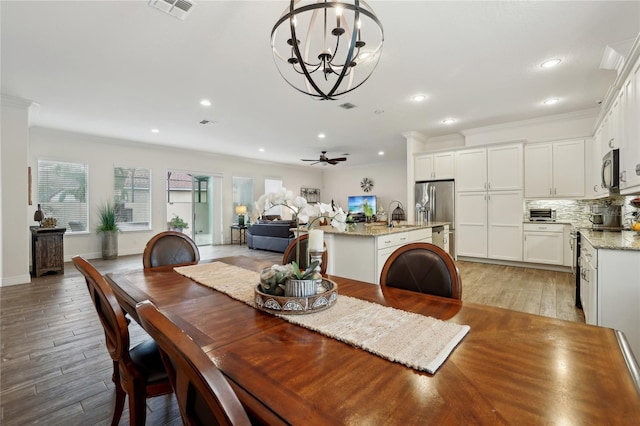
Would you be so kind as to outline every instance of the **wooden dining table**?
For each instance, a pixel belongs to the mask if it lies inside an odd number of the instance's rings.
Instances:
[[[229,297],[166,268],[158,271],[134,270],[110,273],[106,276],[124,309],[137,320],[135,304],[148,299],[195,340],[225,375],[254,421],[264,424],[344,424],[348,425],[469,424],[560,424],[564,425],[637,424],[640,420],[640,397],[634,377],[633,360],[615,330],[390,288],[334,276],[328,277],[338,284],[339,293],[387,306],[469,326],[469,332],[434,374],[418,371],[294,324]],[[267,265],[250,257],[237,256],[215,260],[257,271]]]

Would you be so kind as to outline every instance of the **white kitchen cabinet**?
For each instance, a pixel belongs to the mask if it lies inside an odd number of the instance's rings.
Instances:
[[[584,197],[585,188],[585,154],[584,139],[540,144],[530,144],[525,147],[525,197],[532,198]]]
[[[458,193],[456,197],[456,255],[463,256],[518,261],[522,261],[522,210],[523,196],[522,191],[490,191],[488,192],[480,192]]]
[[[488,258],[495,259],[517,261],[522,261],[523,252],[522,239],[522,230],[523,226],[522,217],[523,196],[522,191],[492,191],[487,194],[488,226],[488,240],[487,244]]]
[[[487,187],[487,152],[484,147],[479,149],[473,149],[457,151],[455,155],[455,176],[456,192],[486,191]]]
[[[523,153],[522,144],[513,144],[511,145],[501,145],[487,148],[487,189],[490,191],[513,190],[523,190]]]
[[[526,262],[557,265],[563,265],[564,261],[564,226],[561,224],[548,224],[526,223],[524,226],[524,251],[523,260]]]
[[[587,166],[586,175],[588,179],[586,187],[586,194],[587,198],[601,198],[609,195],[608,191],[601,185],[601,169],[603,153],[604,136],[604,126],[601,125],[597,130],[590,149],[587,150],[588,155],[586,156],[587,160],[585,163]]]
[[[574,266],[573,261],[573,245],[575,242],[571,237],[571,233],[572,225],[567,224],[563,224],[563,266],[572,267]]]
[[[441,152],[443,153],[425,154],[417,155],[414,160],[414,175],[415,181],[454,179],[454,152]]]
[[[400,246],[414,242],[432,242],[432,228],[418,228],[395,233],[380,235],[365,235],[346,232],[341,233],[325,232],[325,241],[327,248],[327,273],[357,280],[378,284],[381,270],[388,257]]]
[[[522,144],[510,144],[484,148],[462,150],[455,153],[455,175],[457,192],[516,190],[522,189],[523,177]]]
[[[623,114],[623,129],[624,135],[620,155],[620,188],[621,194],[632,194],[640,192],[640,119],[637,118],[640,116],[640,59],[632,69],[631,73],[625,82],[623,87],[624,95],[624,102],[622,110]]]

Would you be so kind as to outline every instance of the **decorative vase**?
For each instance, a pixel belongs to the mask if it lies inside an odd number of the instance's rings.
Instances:
[[[102,258],[105,260],[109,260],[116,259],[118,255],[118,231],[103,231],[102,234]]]
[[[310,279],[300,280],[289,279],[285,283],[285,297],[308,297],[317,294],[317,280]]]

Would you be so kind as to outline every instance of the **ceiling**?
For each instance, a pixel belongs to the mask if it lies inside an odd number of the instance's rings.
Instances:
[[[140,142],[174,146],[313,167],[300,158],[317,158],[323,149],[330,158],[349,153],[348,161],[332,167],[369,164],[406,158],[403,132],[417,131],[431,138],[478,127],[594,108],[615,79],[615,71],[598,69],[606,46],[632,41],[640,32],[640,1],[505,1],[501,2],[369,1],[384,27],[385,41],[380,63],[368,82],[338,101],[317,101],[292,89],[278,74],[271,53],[269,32],[287,6],[289,1],[199,1],[184,22],[150,7],[146,1],[1,1],[1,93],[37,102],[31,125],[81,132]],[[564,61],[554,69],[544,70],[538,65],[548,58],[560,58]],[[409,98],[418,92],[427,95],[426,101],[417,104]],[[561,100],[551,107],[541,102],[552,96]],[[346,111],[338,106],[348,101],[357,107]],[[448,116],[458,119],[452,126],[441,123]],[[212,101],[210,108],[198,104],[204,98]],[[202,126],[200,120],[209,120],[215,123]]]

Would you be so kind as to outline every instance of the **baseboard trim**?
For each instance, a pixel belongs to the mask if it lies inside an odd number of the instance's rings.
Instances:
[[[464,261],[480,263],[492,264],[525,268],[538,269],[560,272],[567,272],[571,273],[572,271],[571,267],[564,266],[558,265],[552,265],[533,263],[510,261],[492,259],[482,258],[478,258],[461,256],[457,256],[456,260],[460,261]]]

